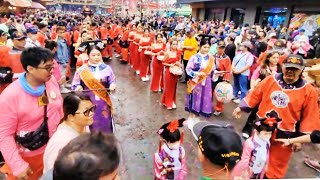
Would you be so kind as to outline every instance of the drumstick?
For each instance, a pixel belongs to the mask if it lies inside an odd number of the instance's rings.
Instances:
[[[70,90],[70,92],[85,92],[96,91],[107,90],[111,90],[108,88],[99,88],[97,89],[89,89],[78,91],[74,90]]]
[[[231,72],[228,71],[221,71],[217,72],[213,72],[216,74],[229,73]]]

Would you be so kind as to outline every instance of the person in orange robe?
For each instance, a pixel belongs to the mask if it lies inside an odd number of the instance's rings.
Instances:
[[[163,89],[163,71],[164,65],[163,67],[162,60],[164,59],[160,60],[159,61],[158,56],[163,56],[166,49],[166,45],[163,40],[163,35],[160,33],[156,35],[156,41],[152,46],[152,52],[154,53],[154,57],[152,63],[152,76],[150,90],[156,92],[161,92],[161,89]]]
[[[181,57],[181,53],[177,50],[178,46],[178,42],[177,40],[173,40],[171,41],[170,50],[166,53],[165,57],[165,61],[164,59],[163,64],[165,67],[165,79],[164,92],[161,101],[161,103],[167,107],[167,109],[175,109],[176,107],[176,91],[179,75],[172,74],[170,71],[170,67],[175,66],[182,67],[182,64],[180,63]]]
[[[121,49],[120,45],[119,44],[119,37],[123,32],[123,28],[122,30],[121,26],[118,25],[118,22],[116,22],[113,27],[113,30],[115,34],[114,43],[115,48],[117,55],[116,53],[116,57],[120,57]]]
[[[104,23],[103,27],[100,28],[101,40],[107,40],[107,43],[106,48],[103,49],[102,54],[103,58],[107,58],[107,59],[111,58],[112,60],[113,53],[113,49],[112,49],[114,42],[115,34],[113,30],[109,21],[108,21]]]
[[[129,33],[129,37],[128,40],[130,44],[129,45],[129,51],[130,55],[128,61],[129,59],[129,65],[130,63],[131,67],[133,67],[132,58],[133,57],[135,56],[134,51],[135,53],[134,48],[135,44],[133,43],[134,39],[137,29],[136,27],[138,27],[134,24],[133,24]]]
[[[88,32],[91,36],[92,40],[97,40],[102,38],[100,37],[97,25],[95,22],[92,22],[90,26],[89,32]]]
[[[280,142],[276,142],[275,139],[284,138],[291,138],[299,136],[303,134],[308,134],[315,130],[319,130],[320,126],[318,106],[318,95],[315,88],[309,83],[302,79],[302,75],[304,60],[300,55],[292,55],[291,53],[283,63],[282,73],[267,77],[257,85],[257,87],[252,91],[240,102],[239,106],[234,110],[233,115],[237,118],[241,118],[241,111],[250,112],[254,107],[258,106],[258,110],[257,114],[258,118],[275,117],[282,119],[272,137],[271,142],[267,171],[265,176],[269,179],[280,179],[285,177],[288,167],[289,161],[293,152],[301,149],[301,143],[295,143],[289,146],[283,146]]]
[[[72,39],[73,37],[73,42],[76,43],[78,42],[78,38],[80,37],[80,28],[78,25],[73,31],[73,35]]]
[[[46,34],[48,29],[47,25],[48,27],[48,25],[44,23],[40,23],[38,27],[39,27],[38,38],[38,40],[42,47],[46,46],[45,45],[45,40],[49,39],[48,38]]]
[[[14,74],[13,80],[17,79],[19,75],[25,71],[20,61],[21,54],[24,47],[26,43],[26,36],[24,36],[21,32],[15,31],[10,35],[13,43],[13,47],[10,51],[7,47],[8,46],[1,46],[1,56],[2,56],[6,58],[0,58],[0,66],[3,67],[9,67],[13,70],[12,71]],[[0,94],[6,87],[10,84],[5,84],[0,86]]]
[[[56,28],[57,30],[57,25],[53,25],[51,29],[51,36],[50,34],[51,40],[55,40],[57,37]]]
[[[149,81],[148,74],[149,67],[151,56],[152,55],[149,55],[145,54],[145,51],[151,51],[152,38],[150,36],[150,31],[147,27],[145,30],[144,28],[144,33],[142,38],[141,38],[139,43],[140,55],[140,65],[139,67],[141,80],[145,82],[148,81]]]
[[[103,40],[107,39],[109,35],[108,27],[108,25],[109,27],[108,22],[105,22],[101,28],[100,29],[101,39]],[[108,53],[107,45],[102,51],[101,53],[103,58],[109,58]]]
[[[214,92],[215,86],[219,83],[225,81],[230,82],[231,76],[231,61],[229,57],[225,53],[225,49],[226,45],[224,41],[219,41],[217,45],[217,53],[215,56],[216,62],[215,60],[216,67],[216,71],[225,71],[228,73],[219,73],[214,75],[218,77],[216,81],[214,79],[213,86],[213,94]],[[217,101],[215,106],[214,109],[215,110],[213,114],[216,116],[219,116],[224,109],[224,105],[223,102]]]
[[[128,62],[128,56],[129,40],[128,42],[129,36],[129,30],[125,27],[127,26],[123,25],[123,30],[124,28],[123,32],[122,37],[121,37],[119,45],[121,46],[121,57],[122,55],[121,62],[123,64],[127,64]]]
[[[8,56],[10,49],[6,44],[7,40],[7,35],[4,31],[0,30],[0,67],[9,67],[10,65],[8,61],[6,60]],[[9,84],[10,83],[5,83],[1,84],[0,82],[0,95],[1,93]]]
[[[134,45],[134,49],[135,53],[134,51],[135,56],[131,56],[132,60],[133,68],[136,72],[137,75],[141,74],[140,73],[140,59],[139,44],[141,37],[142,39],[143,33],[143,27],[140,25],[138,25],[137,29],[137,33],[135,35],[134,42],[133,40]]]

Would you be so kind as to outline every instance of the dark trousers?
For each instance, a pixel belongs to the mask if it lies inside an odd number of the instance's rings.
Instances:
[[[241,101],[246,95],[248,90],[248,76],[247,76],[240,74],[235,74],[233,75],[234,79],[234,90],[233,94],[234,92],[234,97],[238,97],[238,93],[239,91],[241,92],[240,97]]]
[[[5,162],[1,152],[0,153],[0,163],[3,162]]]
[[[257,116],[256,115],[257,111],[258,113],[258,106],[253,109],[252,110],[249,116],[248,117],[248,118],[245,125],[242,130],[243,133],[247,133],[250,137],[252,134],[254,124],[254,120],[255,121]]]
[[[184,60],[183,58],[183,62],[185,73],[185,80],[187,83],[190,78],[187,73],[186,71],[187,63],[188,65],[188,60]]]
[[[72,44],[70,47],[70,58],[71,56],[70,60],[71,58],[70,67],[75,67],[77,62],[77,57],[76,59],[74,52],[75,52],[75,48]]]

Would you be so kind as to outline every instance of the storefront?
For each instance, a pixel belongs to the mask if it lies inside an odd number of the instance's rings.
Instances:
[[[20,14],[24,13],[26,8],[28,7],[32,7],[32,3],[30,1],[26,0],[0,0],[0,13],[5,14]]]
[[[192,11],[192,15],[195,19],[206,20],[214,20],[218,19],[222,21],[228,20],[229,21],[234,21],[237,25],[246,24],[252,25],[256,23],[263,25],[267,25],[268,24],[274,27],[279,25],[285,27],[293,26],[300,27],[304,27],[309,34],[311,31],[320,27],[320,1],[308,0],[279,0],[275,1],[257,0],[245,0],[241,1],[233,0],[213,0],[209,1],[199,0],[178,0],[178,3],[185,4],[190,4]]]

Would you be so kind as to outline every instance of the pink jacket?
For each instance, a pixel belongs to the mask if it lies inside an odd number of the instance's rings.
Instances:
[[[39,107],[38,102],[38,97],[35,97],[28,94],[23,90],[18,81],[15,81],[7,87],[0,96],[0,149],[6,162],[14,173],[12,174],[16,176],[25,171],[29,164],[23,160],[21,156],[30,157],[44,153],[46,146],[44,146],[36,150],[32,151],[29,150],[17,145],[14,138],[16,133],[21,136],[28,132],[36,130],[43,121],[44,115],[44,106]],[[49,133],[50,138],[56,130],[60,121],[63,116],[62,105],[63,101],[59,89],[59,87],[55,78],[51,78],[46,84],[47,94],[49,99],[48,112],[47,112]]]
[[[155,179],[158,180],[166,180],[166,176],[161,173],[165,171],[164,161],[162,155],[164,155],[163,149],[162,148],[161,152],[157,153],[156,152],[153,158],[154,160],[154,169]],[[186,179],[187,171],[185,156],[185,151],[183,147],[181,145],[180,149],[181,159],[181,168],[182,169],[178,170],[178,174],[175,176],[175,180],[182,180]]]
[[[236,165],[233,169],[231,175],[232,179],[239,179],[240,176],[241,178],[242,179],[249,179],[254,175],[252,169],[251,169],[249,164],[252,156],[252,151],[254,150],[254,146],[253,137],[251,137],[244,142],[243,150],[242,154],[241,159]],[[267,164],[265,164],[264,169],[261,173],[259,178],[262,179],[263,179],[265,173],[265,169],[267,166]],[[268,162],[269,153],[267,153],[267,161],[265,162]],[[267,152],[269,152],[268,150]]]
[[[300,46],[299,42],[293,42],[292,47],[293,51],[294,49],[293,54],[297,54],[299,51],[299,46]],[[305,50],[304,56],[307,57],[308,50],[309,51],[312,47],[308,42],[306,43],[305,44],[302,48],[304,52]]]
[[[57,61],[54,59],[53,61],[55,66],[53,71],[53,75],[58,82],[62,77],[61,70],[60,72],[60,67]]]

